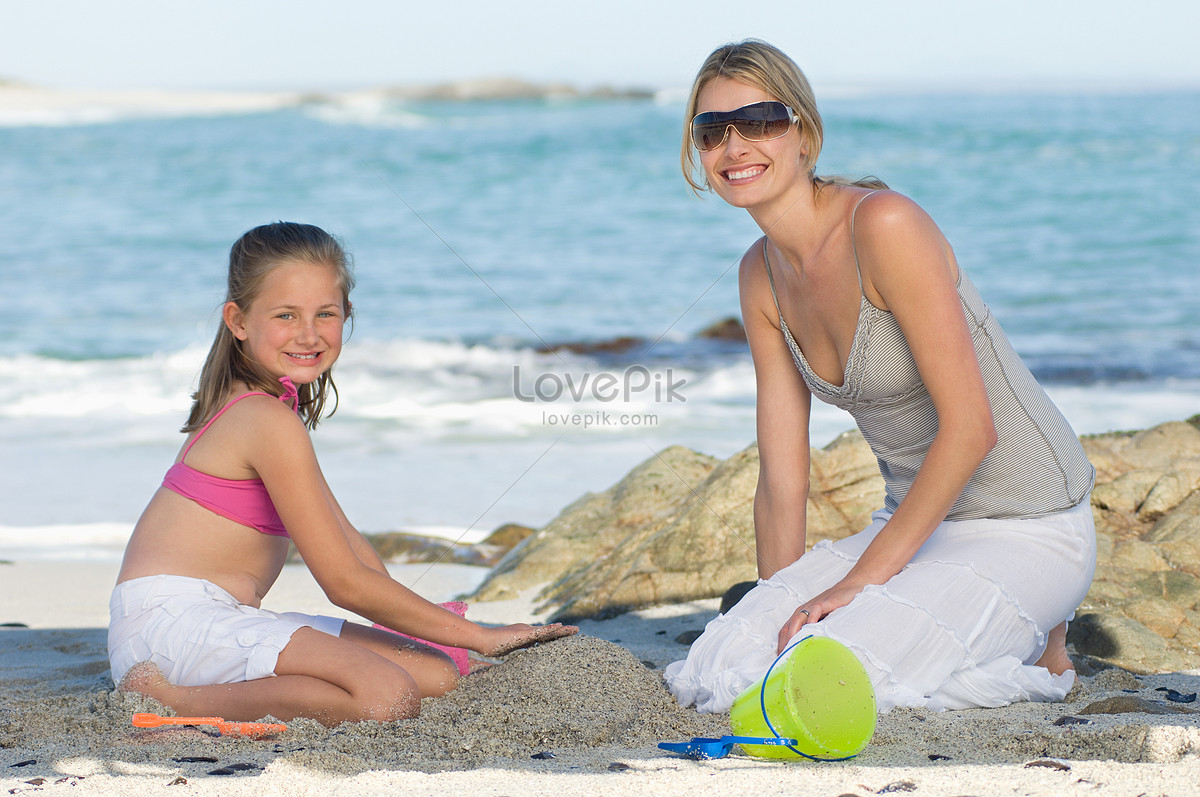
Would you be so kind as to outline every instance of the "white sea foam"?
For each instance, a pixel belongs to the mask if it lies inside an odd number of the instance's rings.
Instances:
[[[360,341],[348,345],[335,371],[340,392],[339,417],[365,422],[387,422],[399,428],[425,432],[476,428],[496,435],[520,434],[542,424],[543,412],[656,412],[668,423],[706,425],[710,419],[753,414],[755,377],[748,357],[724,357],[705,366],[676,367],[668,363],[615,365],[576,354],[550,355],[523,348],[408,339],[382,342]],[[44,421],[85,426],[139,425],[143,420],[177,416],[186,411],[205,352],[198,346],[142,357],[71,361],[25,354],[0,359],[6,378],[0,385],[0,419],[9,430]],[[1048,390],[1081,433],[1138,427],[1193,414],[1197,409],[1197,383],[1178,380],[1082,386],[1052,386]],[[832,416],[839,424],[849,423],[849,416],[839,413]],[[821,404],[813,412],[824,420]]]
[[[21,527],[0,525],[0,560],[14,561],[51,560],[115,561],[119,560],[132,529],[132,524],[100,523],[34,526]]]
[[[127,119],[233,115],[276,110],[297,104],[301,98],[295,93],[271,92],[233,92],[138,90],[114,91],[71,91],[3,85],[0,89],[0,127],[45,126],[58,127],[116,122]]]
[[[1100,434],[1108,432],[1144,429],[1164,422],[1185,420],[1200,413],[1200,380],[1182,380],[1174,379],[1158,383],[1131,383],[1082,387],[1078,386],[1050,386],[1047,391],[1078,434]]]
[[[406,104],[382,92],[362,91],[327,97],[318,102],[306,103],[302,110],[306,115],[326,123],[388,129],[420,129],[430,127],[434,121],[431,117],[413,110]],[[456,124],[455,120],[439,120],[438,124]]]
[[[313,435],[328,479],[349,515],[365,531],[407,530],[475,542],[502,522],[543,523],[584,492],[607,489],[633,467],[668,445],[681,444],[722,458],[735,453],[754,439],[754,379],[749,359],[732,357],[676,372],[686,376],[682,401],[601,401],[590,395],[581,400],[521,401],[513,393],[513,367],[562,379],[618,370],[583,355],[549,356],[524,348],[407,339],[353,342],[337,367],[341,401],[338,413]],[[25,354],[0,360],[6,379],[0,383],[0,471],[6,474],[6,500],[0,516],[0,558],[110,558],[118,556],[133,522],[183,440],[178,432],[204,352],[194,348],[142,357],[68,362]],[[1200,383],[1177,380],[1168,382],[1049,388],[1051,395],[1080,434],[1142,428],[1196,414]],[[811,444],[822,447],[853,424],[846,413],[816,402],[810,420]],[[662,376],[666,365],[648,371]],[[619,421],[637,415],[639,423]]]

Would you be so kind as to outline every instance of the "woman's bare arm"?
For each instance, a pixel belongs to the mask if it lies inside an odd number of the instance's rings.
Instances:
[[[753,359],[757,389],[756,422],[760,467],[754,502],[754,515],[758,573],[764,580],[794,562],[805,552],[806,510],[809,485],[809,423],[811,396],[796,367],[781,331],[761,252],[761,244],[755,244],[743,258],[739,273],[739,285],[743,319]]]

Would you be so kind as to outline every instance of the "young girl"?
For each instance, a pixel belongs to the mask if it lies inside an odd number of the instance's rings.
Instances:
[[[726,710],[741,691],[759,679],[786,644],[806,634],[826,635],[853,649],[869,673],[882,711],[898,705],[955,708],[1063,698],[1074,678],[1065,648],[1065,622],[1088,591],[1095,565],[1095,538],[1088,498],[1095,474],[1073,431],[1020,360],[934,222],[914,202],[873,180],[850,183],[816,177],[814,169],[822,144],[821,121],[808,83],[795,63],[773,46],[753,40],[716,49],[701,68],[690,97],[681,160],[690,183],[697,155],[706,186],[730,204],[747,210],[765,234],[742,257],[739,275],[741,306],[756,374],[760,472],[753,510],[760,582],[732,610],[712,621],[684,660],[668,666],[665,675],[679,701],[713,711]],[[809,415],[813,396],[850,411],[878,460],[886,489],[885,502],[866,529],[840,542],[821,542],[805,554],[805,514],[809,483]]]
[[[258,607],[283,567],[290,539],[331,602],[379,624],[442,645],[463,647],[492,657],[578,631],[564,625],[482,627],[425,600],[390,578],[377,554],[349,522],[326,484],[309,438],[334,387],[330,370],[340,354],[353,279],[343,248],[329,234],[311,225],[280,222],[251,229],[232,246],[222,323],[202,371],[185,431],[189,438],[133,531],[110,603],[109,654],[118,688],[148,694],[183,715],[217,715],[233,720],[309,717],[328,725],[368,719],[386,721],[416,716],[422,697],[441,695],[457,685],[459,671],[445,653],[393,633],[329,617],[265,611]]]

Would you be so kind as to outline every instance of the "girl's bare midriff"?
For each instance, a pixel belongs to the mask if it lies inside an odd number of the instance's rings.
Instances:
[[[145,576],[168,574],[208,580],[230,593],[241,603],[257,607],[280,573],[288,552],[288,538],[268,535],[215,514],[207,509],[161,486],[133,530],[118,578],[118,583]]]

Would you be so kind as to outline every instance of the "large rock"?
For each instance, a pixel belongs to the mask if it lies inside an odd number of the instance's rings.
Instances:
[[[469,600],[487,601],[514,598],[533,586],[548,585],[537,595],[544,608],[556,610],[555,617],[609,616],[634,608],[721,595],[732,583],[756,578],[752,501],[758,474],[758,446],[752,445],[723,462],[676,445],[650,457],[607,492],[583,496],[505,556]],[[813,450],[807,541],[809,546],[821,539],[840,539],[865,525],[871,512],[882,503],[883,486],[873,454],[857,432],[843,434],[823,450]]]
[[[752,501],[758,473],[758,448],[753,445],[722,462],[678,446],[649,458],[607,492],[582,497],[504,557],[471,599],[496,601],[541,586],[537,599],[557,619],[609,616],[635,608],[718,596],[735,583],[756,578]],[[1168,423],[1144,431],[1085,436],[1081,441],[1098,474],[1091,505],[1097,526],[1098,566],[1093,585],[1070,628],[1069,639],[1074,654],[1141,673],[1200,668],[1200,418]],[[858,432],[847,432],[823,449],[812,450],[807,545],[822,539],[839,539],[864,527],[882,501],[883,487],[875,459]]]
[[[690,600],[696,594],[712,595],[715,588],[746,579],[755,569],[752,498],[758,469],[757,449],[752,447],[719,464],[701,483],[695,484],[664,524],[652,522],[637,526],[605,556],[573,571],[544,590],[539,597],[548,607],[559,606],[557,617],[567,619],[590,616],[612,616],[641,606]]]
[[[1098,565],[1094,583],[1069,630],[1068,640],[1074,651],[1140,673],[1200,668],[1200,415],[1187,422],[1166,423],[1144,431],[1083,437],[1082,443],[1097,471],[1097,483],[1091,498],[1098,536]]]
[[[691,497],[691,487],[704,481],[720,460],[674,445],[642,463],[611,489],[601,494],[586,494],[565,509],[549,524],[528,537],[501,559],[470,599],[480,601],[502,600],[517,597],[526,589],[559,580],[606,557],[630,535],[660,528],[668,523],[680,504]]]

